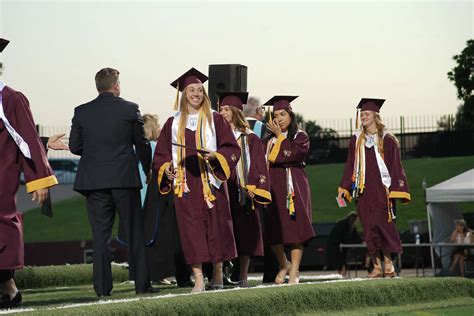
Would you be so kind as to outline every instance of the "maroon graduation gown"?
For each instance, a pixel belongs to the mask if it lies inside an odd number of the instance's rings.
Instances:
[[[209,209],[203,197],[203,188],[196,151],[186,148],[186,172],[187,182],[190,192],[182,197],[175,196],[175,206],[179,232],[185,258],[188,264],[199,264],[205,262],[218,262],[234,259],[237,255],[233,229],[233,225],[229,205],[227,186],[225,182],[218,189],[212,186],[216,200],[212,202],[214,207]],[[214,174],[219,180],[226,181],[240,156],[240,149],[229,125],[220,114],[213,112],[213,118],[217,139],[217,153],[224,159],[211,162]],[[154,158],[153,165],[158,174],[158,184],[160,193],[164,194],[170,191],[172,183],[168,180],[164,172],[172,160],[172,150],[171,146],[172,134],[172,123],[175,117],[170,117],[165,124],[157,143]],[[185,145],[196,148],[195,132],[186,128],[185,133]]]
[[[268,155],[267,159],[269,163],[269,172],[272,201],[269,207],[266,226],[266,234],[267,240],[270,245],[279,244],[304,244],[310,241],[315,235],[312,225],[312,214],[311,195],[308,181],[306,173],[304,169],[306,157],[309,151],[309,138],[305,131],[298,131],[293,140],[289,139],[282,134],[278,137],[276,142],[272,147]],[[295,217],[290,216],[287,206],[287,184],[286,180],[287,167],[291,172],[293,181],[294,191]]]
[[[250,164],[247,185],[247,191],[251,191],[256,195],[252,202],[249,197],[245,206],[241,205],[239,201],[239,192],[236,168],[232,171],[231,176],[228,181],[230,204],[231,208],[238,254],[240,256],[263,256],[264,250],[260,212],[262,204],[267,204],[271,201],[270,188],[270,183],[265,158],[265,153],[263,145],[259,137],[255,133],[251,133],[245,136],[242,134],[239,138],[246,137],[248,141],[249,153],[251,163]],[[242,151],[241,158],[244,156]]]
[[[387,251],[391,253],[402,253],[401,243],[395,222],[389,220],[389,199],[393,206],[395,206],[395,199],[400,199],[405,203],[410,201],[409,189],[407,179],[401,161],[399,149],[396,140],[391,136],[387,134],[383,140],[383,158],[389,172],[391,179],[391,185],[389,189],[389,195],[387,198],[387,192],[382,182],[380,173],[376,159],[375,151],[375,146],[369,148],[365,147],[366,165],[365,187],[364,191],[356,202],[359,217],[363,227],[363,235],[370,255],[378,251]],[[351,139],[349,147],[349,152],[340,186],[340,190],[342,189],[347,200],[351,201],[351,197],[350,193],[351,189],[355,150],[357,137],[354,135]]]
[[[5,127],[4,123],[0,119],[0,238],[0,270],[10,270],[23,268],[24,262],[22,216],[18,213],[16,203],[16,194],[18,190],[20,173],[24,171],[27,192],[31,192],[57,184],[57,180],[48,162],[43,144],[36,131],[35,124],[29,106],[28,100],[22,93],[5,86],[2,92],[4,114],[12,126],[16,130],[29,146],[31,154],[31,160],[24,157]]]

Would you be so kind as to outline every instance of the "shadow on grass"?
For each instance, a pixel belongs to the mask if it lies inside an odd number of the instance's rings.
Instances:
[[[64,288],[49,288],[33,289],[21,290],[22,293],[28,295],[40,294],[45,293],[53,293],[60,292],[62,293],[67,292],[71,292],[79,290],[76,288],[70,287],[72,288],[66,287]]]
[[[35,308],[58,307],[65,305],[85,303],[93,303],[102,300],[130,299],[147,297],[152,296],[157,296],[157,293],[142,294],[138,295],[135,292],[133,285],[115,285],[111,296],[106,298],[100,298],[96,297],[92,286],[88,287],[74,287],[61,289],[61,288],[34,289],[25,291],[23,308]],[[159,295],[174,294],[181,294],[191,292],[191,288],[182,288],[175,286],[153,286],[160,289]]]

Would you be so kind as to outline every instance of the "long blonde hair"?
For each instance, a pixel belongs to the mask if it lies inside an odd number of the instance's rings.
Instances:
[[[142,116],[144,123],[144,127],[145,137],[150,141],[156,141],[158,138],[160,133],[160,129],[159,118],[157,115],[149,114],[145,114]]]
[[[178,127],[178,132],[177,139],[184,139],[185,127],[186,129],[188,115],[189,115],[186,96],[187,87],[183,90],[180,101],[179,110],[181,113],[179,122]],[[212,122],[211,102],[206,91],[203,86],[203,93],[204,97],[201,106],[201,108],[206,116],[208,123]]]
[[[382,121],[380,114],[377,112],[372,112],[374,113],[374,117],[377,133],[378,143],[377,145],[380,153],[383,155],[384,151],[383,141],[384,135],[384,133],[393,138],[398,146],[399,146],[399,144],[398,140],[394,134],[387,129],[385,125]],[[366,129],[361,123],[360,127],[361,133],[362,131],[361,135],[365,140]]]
[[[245,133],[247,128],[249,128],[249,124],[244,117],[243,113],[244,112],[239,109],[233,106],[229,106],[230,109],[232,113],[232,122],[235,128],[239,131],[243,133]]]

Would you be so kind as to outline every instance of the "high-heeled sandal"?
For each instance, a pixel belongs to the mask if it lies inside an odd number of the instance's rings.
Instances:
[[[395,270],[393,266],[391,266],[391,269],[385,269],[383,275],[384,273],[384,278],[394,278],[396,275]]]
[[[250,286],[247,279],[243,279],[245,280],[240,280],[238,283],[238,287],[243,288],[249,288]]]
[[[390,257],[391,256],[384,256],[384,277],[387,278],[394,278],[395,276],[395,271],[394,267],[393,262]]]
[[[191,293],[198,293],[205,292],[205,283],[203,279],[203,283],[202,287],[196,287],[196,284],[191,291]],[[194,276],[195,276],[195,280],[196,280],[196,276],[201,276],[204,274],[200,273],[195,273]]]
[[[299,283],[299,271],[296,271],[295,275],[289,274],[289,280],[288,284],[291,285],[298,285]]]
[[[382,278],[383,276],[382,266],[380,257],[378,256],[380,255],[373,255],[372,259],[373,261],[374,268],[373,268],[372,272],[367,275],[367,278],[373,279]]]
[[[224,289],[224,286],[222,282],[222,284],[216,283],[211,283],[209,286],[209,290],[220,290]]]
[[[276,285],[280,285],[284,283],[286,278],[287,273],[288,274],[291,267],[291,263],[289,262],[287,262],[287,268],[285,269],[280,269],[280,270],[275,278],[274,284]],[[284,273],[284,274],[282,273],[283,271]]]
[[[210,290],[220,290],[224,289],[223,280],[222,283],[215,283],[214,281],[214,277],[211,281],[211,282],[208,288]],[[221,279],[223,279],[223,276],[221,271]]]
[[[367,275],[367,278],[374,279],[381,278],[383,277],[383,273],[382,270],[374,268],[372,272]]]

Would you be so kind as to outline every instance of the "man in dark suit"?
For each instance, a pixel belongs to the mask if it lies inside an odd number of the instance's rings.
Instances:
[[[112,289],[111,256],[109,247],[116,209],[122,221],[128,241],[127,248],[129,263],[130,279],[134,280],[136,293],[145,293],[153,290],[150,286],[146,264],[140,196],[141,182],[139,174],[137,156],[143,167],[146,175],[151,175],[151,147],[144,135],[143,121],[137,104],[125,100],[119,97],[120,93],[119,71],[109,68],[104,68],[95,75],[96,86],[99,93],[98,98],[75,108],[69,142],[71,152],[81,156],[73,189],[86,196],[88,215],[93,234],[93,275],[95,292],[99,296],[109,296]]]

